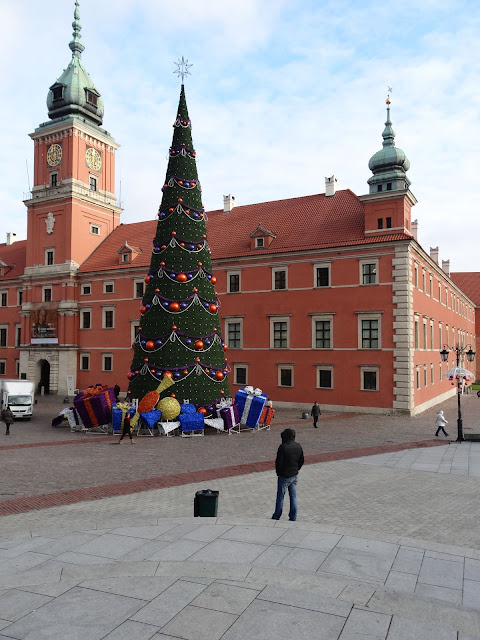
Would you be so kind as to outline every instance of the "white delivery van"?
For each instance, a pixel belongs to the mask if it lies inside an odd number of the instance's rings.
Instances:
[[[9,406],[15,419],[25,418],[30,419],[32,415],[34,400],[34,383],[26,380],[10,379],[0,380],[0,408],[3,409]]]

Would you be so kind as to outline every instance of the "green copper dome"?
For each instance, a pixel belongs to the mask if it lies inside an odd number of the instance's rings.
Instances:
[[[81,54],[85,48],[81,41],[80,33],[81,29],[79,9],[79,1],[75,0],[74,20],[72,24],[73,30],[73,38],[69,45],[72,52],[72,59],[68,66],[54,84],[50,87],[47,99],[48,114],[51,119],[74,115],[84,118],[98,125],[102,125],[104,106],[100,93],[96,90],[95,86],[81,62]]]
[[[378,151],[371,157],[368,165],[373,174],[367,181],[370,186],[370,193],[375,193],[383,191],[400,190],[408,189],[411,183],[406,175],[406,171],[410,168],[410,162],[403,151],[395,147],[395,135],[390,118],[390,100],[387,98],[387,119],[385,123],[385,128],[382,134],[383,140],[383,149]]]

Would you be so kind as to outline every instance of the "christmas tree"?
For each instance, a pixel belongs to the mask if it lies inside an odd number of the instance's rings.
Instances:
[[[206,231],[206,221],[198,176],[183,82],[183,71],[180,97],[165,182],[162,189],[163,195],[159,211],[156,235],[153,241],[151,265],[145,279],[146,287],[140,310],[141,317],[139,330],[133,345],[134,357],[128,377],[132,397],[142,399],[147,393],[156,389],[166,374],[176,383],[159,396],[174,396],[181,402],[187,400],[195,404],[200,411],[208,415],[212,412],[216,402],[230,394],[225,354],[226,346],[222,339],[218,312],[219,306]]]

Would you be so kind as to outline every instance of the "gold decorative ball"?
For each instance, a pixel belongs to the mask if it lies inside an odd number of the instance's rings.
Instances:
[[[162,419],[168,420],[172,420],[179,415],[181,410],[179,402],[174,398],[169,397],[165,397],[158,403],[157,407],[162,413]]]

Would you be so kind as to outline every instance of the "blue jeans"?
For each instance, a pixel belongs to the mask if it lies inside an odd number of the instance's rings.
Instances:
[[[275,511],[271,519],[279,520],[282,514],[285,493],[288,488],[290,502],[289,519],[291,521],[295,521],[297,517],[297,497],[296,492],[298,475],[287,478],[278,476],[277,489],[277,493]]]

